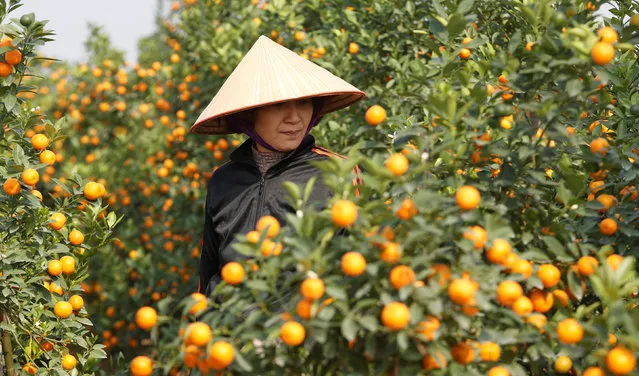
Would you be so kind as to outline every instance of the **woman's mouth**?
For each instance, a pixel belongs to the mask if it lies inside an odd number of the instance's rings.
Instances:
[[[301,130],[295,130],[293,131],[282,131],[281,133],[288,136],[292,136],[291,137],[299,135],[301,132]]]

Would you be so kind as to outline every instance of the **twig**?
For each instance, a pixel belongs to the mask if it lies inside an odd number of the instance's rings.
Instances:
[[[0,375],[4,375],[3,364],[4,364],[3,357],[3,352],[2,341],[0,341]],[[0,338],[1,336],[1,331],[0,333]]]
[[[4,349],[0,353],[4,355],[4,358],[7,370],[7,376],[15,376],[15,373],[13,361],[13,353],[11,341],[10,336],[8,331],[4,330],[2,333],[2,349]],[[8,322],[6,316],[2,312],[1,317],[3,322]]]

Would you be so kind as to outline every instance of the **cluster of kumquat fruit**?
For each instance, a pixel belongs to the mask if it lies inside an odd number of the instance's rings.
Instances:
[[[124,217],[116,229],[117,240],[110,250],[90,257],[90,275],[82,284],[85,303],[112,358],[120,352],[125,356],[105,366],[105,374],[342,374],[623,375],[637,373],[636,308],[637,202],[639,92],[636,80],[639,6],[619,3],[608,19],[599,18],[608,1],[504,1],[496,8],[492,2],[452,1],[443,4],[417,0],[402,3],[329,0],[236,2],[187,0],[173,2],[157,33],[140,41],[142,48],[138,62],[128,65],[101,30],[93,29],[85,64],[43,64],[50,84],[20,97],[34,100],[54,118],[72,118],[74,136],[52,141],[57,167],[42,175],[54,198],[75,197],[57,186],[77,174],[91,177],[81,189],[88,210],[94,199]],[[352,107],[326,116],[312,132],[317,143],[348,157],[331,158],[317,167],[335,196],[320,209],[307,202],[309,187],[287,186],[294,210],[284,224],[267,215],[233,246],[246,258],[225,265],[211,297],[196,292],[207,181],[242,141],[238,136],[205,136],[189,134],[189,127],[259,35],[266,35],[365,91],[369,97]],[[352,172],[356,164],[363,170],[360,177]]]
[[[87,202],[98,198],[126,219],[118,227],[115,233],[117,237],[110,251],[92,259],[91,268],[97,271],[82,282],[82,289],[87,295],[87,309],[97,316],[96,324],[107,352],[134,351],[148,342],[139,336],[145,332],[136,326],[134,312],[142,305],[155,303],[168,296],[185,296],[197,289],[197,263],[199,256],[199,239],[202,229],[201,215],[184,217],[184,213],[200,213],[207,180],[212,174],[212,160],[223,162],[239,143],[237,139],[223,138],[215,141],[191,140],[185,137],[189,129],[185,114],[194,106],[201,106],[201,102],[190,97],[200,92],[196,71],[183,72],[183,64],[167,63],[157,56],[147,65],[139,64],[129,69],[115,50],[110,47],[103,33],[96,29],[93,42],[95,58],[88,63],[73,67],[62,64],[43,63],[42,69],[48,74],[51,85],[38,89],[44,100],[31,93],[22,93],[22,98],[35,100],[55,118],[69,117],[75,136],[57,140],[55,144],[62,180],[70,178],[75,172],[92,177],[83,189]],[[62,199],[69,194],[54,184],[52,190],[55,197]],[[181,48],[172,42],[164,46],[174,54]]]
[[[5,78],[12,74],[14,70],[14,66],[20,64],[22,60],[22,52],[17,48],[13,44],[12,38],[8,36],[4,36],[0,41],[0,48],[5,49],[9,48],[9,50],[3,53],[3,61],[0,61],[0,77]]]
[[[68,179],[54,175],[54,166],[60,162],[54,148],[54,141],[64,136],[65,119],[61,119],[54,124],[45,117],[40,108],[23,99],[21,95],[33,89],[23,84],[23,79],[38,72],[33,66],[36,59],[34,48],[45,42],[50,32],[32,13],[6,23],[4,18],[14,11],[19,2],[11,2],[9,8],[3,1],[0,5],[0,24],[5,35],[1,37],[0,47],[5,61],[0,63],[0,122],[2,129],[0,140],[0,234],[0,315],[2,344],[0,354],[0,373],[9,375],[26,374],[94,374],[106,354],[98,340],[92,320],[84,305],[84,295],[79,286],[89,273],[89,261],[109,240],[118,218],[95,200],[104,195],[104,186],[100,195],[90,197],[81,189],[99,183],[85,182],[80,174]],[[65,192],[65,200],[56,199],[56,192]],[[56,182],[55,189],[45,183]]]

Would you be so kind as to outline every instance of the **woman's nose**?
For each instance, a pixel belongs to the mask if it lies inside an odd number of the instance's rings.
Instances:
[[[301,110],[301,106],[294,101],[291,101],[284,106],[285,114],[285,120],[290,121],[288,122],[296,123],[300,121],[301,120],[301,116],[300,112]]]

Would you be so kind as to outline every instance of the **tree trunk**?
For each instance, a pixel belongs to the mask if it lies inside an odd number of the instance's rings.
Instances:
[[[0,331],[1,338],[0,349],[0,375],[4,375],[3,368],[3,363],[7,370],[6,373],[9,376],[15,376],[15,371],[13,361],[13,354],[11,342],[10,333],[6,331]],[[0,321],[8,323],[8,319],[4,314],[0,312]]]
[[[4,362],[3,357],[3,352],[2,341],[0,341],[0,375],[4,375],[4,370],[3,366]],[[0,338],[2,335],[2,331],[0,331]]]

